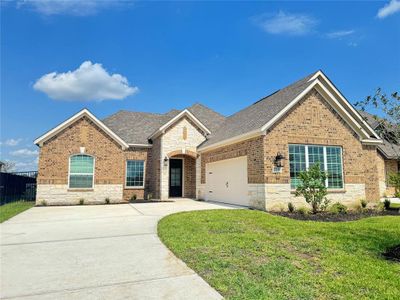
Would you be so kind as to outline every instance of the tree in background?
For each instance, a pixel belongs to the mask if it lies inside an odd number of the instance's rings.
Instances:
[[[368,111],[368,108],[372,107],[377,112],[374,116],[374,119],[380,124],[376,126],[377,133],[384,139],[388,141],[392,144],[394,150],[399,160],[400,157],[400,147],[395,147],[400,145],[400,96],[398,92],[394,92],[389,96],[384,93],[381,88],[378,88],[373,96],[367,96],[365,100],[355,103],[355,106],[362,111]]]
[[[14,170],[15,166],[15,162],[7,161],[2,161],[0,165],[0,171],[6,173],[8,173]]]

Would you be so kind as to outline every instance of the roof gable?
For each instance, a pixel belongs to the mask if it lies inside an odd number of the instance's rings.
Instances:
[[[57,134],[72,124],[80,119],[85,116],[90,119],[94,123],[119,144],[124,150],[130,146],[116,134],[101,121],[94,116],[89,110],[83,109],[65,121],[43,135],[38,138],[34,141],[35,144],[41,146],[49,139]]]
[[[232,143],[239,139],[243,139],[258,135],[264,134],[266,130],[278,121],[308,93],[315,88],[324,98],[358,135],[363,143],[382,143],[379,136],[363,119],[359,114],[321,71],[318,71],[264,98],[250,106],[227,118],[220,128],[208,140],[200,146],[200,150],[204,150],[217,147],[228,143]]]
[[[165,132],[168,128],[174,124],[179,120],[184,117],[188,118],[195,124],[206,134],[210,134],[211,132],[206,126],[187,109],[185,109],[171,119],[160,127],[153,133],[147,138],[152,139]]]

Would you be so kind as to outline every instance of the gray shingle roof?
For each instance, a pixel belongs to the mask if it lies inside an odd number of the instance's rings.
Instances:
[[[120,111],[102,120],[104,124],[120,137],[128,144],[148,144],[148,137],[156,131],[163,125],[180,113],[182,110],[173,109],[165,114],[159,114],[140,112]],[[216,130],[220,125],[224,121],[225,117],[205,106],[200,104],[195,104],[192,106],[187,108],[191,113],[211,131]]]
[[[378,147],[384,155],[388,158],[394,159],[398,159],[400,154],[400,144],[395,144],[382,137],[383,143],[384,144],[378,145]],[[383,123],[381,122],[371,114],[364,111],[359,111],[359,112],[364,119],[374,130],[378,128],[378,127]]]
[[[259,129],[269,121],[282,110],[297,96],[314,81],[309,81],[315,72],[302,79],[260,100],[240,111],[226,118],[219,128],[209,136],[209,139],[202,144],[201,147],[208,146],[221,141]]]

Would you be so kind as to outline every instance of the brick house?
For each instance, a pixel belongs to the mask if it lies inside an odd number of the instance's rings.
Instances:
[[[289,201],[299,205],[305,204],[303,199],[294,197],[294,190],[299,182],[298,174],[314,163],[319,163],[328,174],[326,182],[331,200],[351,204],[363,198],[375,202],[385,193],[394,192],[386,185],[388,172],[399,172],[399,161],[395,153],[398,146],[381,139],[375,130],[373,122],[360,115],[322,72],[318,71],[266,97],[227,118],[199,103],[182,110],[174,110],[161,114],[121,111],[102,120],[97,119],[92,113],[84,109],[34,141],[40,148],[37,194],[37,204],[46,201],[48,205],[77,204],[81,198],[87,203],[123,202],[130,200],[135,194],[138,199],[151,198],[164,200],[173,197],[186,197],[244,205],[263,210],[286,208]]]

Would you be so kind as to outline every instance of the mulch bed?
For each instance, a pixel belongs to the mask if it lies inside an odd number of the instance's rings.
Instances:
[[[385,258],[399,262],[400,262],[400,245],[398,245],[388,249],[383,255]]]
[[[400,216],[399,210],[378,211],[376,210],[365,210],[361,212],[351,211],[344,214],[337,214],[326,212],[322,212],[315,214],[301,214],[296,212],[292,213],[286,212],[271,212],[272,214],[290,218],[298,220],[305,220],[325,222],[340,222],[357,220],[368,217],[379,216]]]

